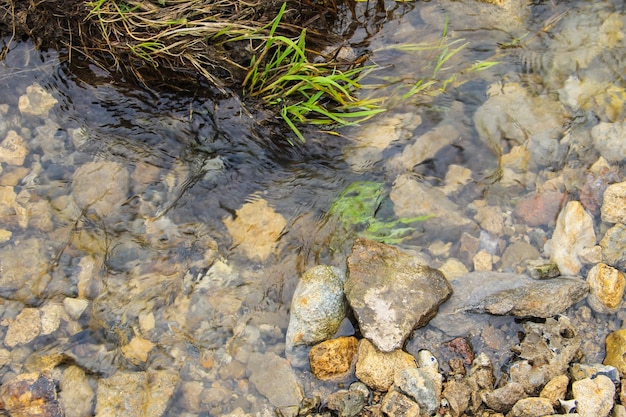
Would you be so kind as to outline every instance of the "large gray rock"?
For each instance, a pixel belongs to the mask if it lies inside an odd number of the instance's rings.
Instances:
[[[343,287],[345,280],[345,274],[337,268],[323,265],[319,265],[310,269],[303,274],[297,286],[292,299],[291,312],[286,338],[286,348],[287,356],[295,366],[301,366],[307,362],[306,347],[331,338],[338,330],[346,312],[347,304],[343,292]]]
[[[395,247],[360,238],[355,242],[352,252],[348,258],[349,275],[344,286],[345,293],[359,323],[362,334],[369,339],[383,352],[389,352],[402,347],[407,336],[417,327],[423,326],[436,314],[438,306],[448,298],[452,292],[450,285],[442,273],[437,270],[418,263],[409,255]]]
[[[454,293],[450,299],[439,308],[439,314],[429,323],[452,336],[464,336],[486,323],[489,319],[484,313],[522,317],[537,317],[546,318],[561,313],[570,306],[583,299],[588,294],[588,285],[584,280],[576,278],[560,277],[547,280],[535,280],[526,275],[521,274],[480,271],[467,274],[451,281]],[[550,297],[545,296],[550,293]]]

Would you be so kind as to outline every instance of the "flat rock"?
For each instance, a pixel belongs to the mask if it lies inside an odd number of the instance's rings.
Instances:
[[[95,409],[95,415],[102,417],[113,417],[122,415],[130,417],[143,416],[143,411],[145,396],[145,388],[147,384],[146,374],[143,372],[133,372],[119,371],[109,377],[98,379],[97,394],[97,401]]]
[[[584,279],[561,277],[546,280],[535,280],[526,275],[521,274],[484,271],[470,273],[450,281],[454,291],[452,297],[440,307],[437,316],[429,323],[452,336],[465,336],[486,320],[482,313],[524,317],[528,316],[546,318],[560,313],[586,296],[588,291],[588,286]],[[546,297],[547,293],[555,296]]]
[[[552,190],[543,192],[528,194],[519,199],[515,207],[514,214],[520,221],[532,227],[553,224],[557,217],[565,200],[566,194],[558,190]]]
[[[626,224],[618,223],[606,231],[606,232],[600,243],[602,254],[603,262],[611,266],[622,270],[626,270]]]
[[[40,85],[35,83],[27,87],[26,94],[19,97],[18,103],[18,107],[21,113],[25,115],[29,115],[38,116],[43,118],[47,117],[49,112],[58,101]]]
[[[437,270],[418,263],[409,255],[395,247],[360,238],[355,242],[352,252],[348,258],[349,275],[345,282],[344,291],[358,321],[362,334],[373,342],[381,351],[389,352],[402,347],[407,336],[417,327],[424,326],[436,314],[438,306],[448,298],[452,292],[450,285],[442,273]]]
[[[84,164],[75,171],[73,175],[72,194],[76,202],[81,209],[92,209],[100,216],[105,216],[109,214],[126,201],[129,188],[129,175],[126,167],[119,163],[110,161],[95,161]]]
[[[9,323],[8,329],[4,340],[4,344],[9,347],[26,344],[35,339],[41,333],[40,313],[38,309],[34,308],[24,308],[13,321]]]
[[[28,149],[23,138],[11,129],[7,134],[5,138],[0,144],[0,161],[12,165],[20,166],[24,164],[24,160],[28,153]]]
[[[510,414],[511,417],[541,417],[553,414],[554,409],[550,401],[546,398],[534,397],[520,399],[513,407]]]
[[[603,122],[599,123],[591,129],[591,134],[595,148],[599,151],[602,156],[609,161],[616,162],[621,162],[626,154],[626,142],[623,140],[626,135],[626,121],[613,123]]]
[[[304,397],[303,391],[296,375],[287,361],[273,353],[269,352],[263,354],[254,352],[250,355],[250,359],[248,363],[248,369],[250,373],[250,380],[255,386],[258,391],[267,398],[274,407],[279,407],[299,405]]]

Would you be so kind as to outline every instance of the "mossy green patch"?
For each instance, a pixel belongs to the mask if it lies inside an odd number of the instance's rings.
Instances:
[[[355,232],[359,236],[368,238],[382,243],[393,244],[399,244],[416,230],[410,224],[427,220],[434,215],[427,215],[408,218],[390,219],[377,219],[376,217],[381,205],[388,194],[383,183],[370,181],[356,181],[348,186],[329,209],[328,215],[334,217],[342,227],[342,232],[349,233]]]

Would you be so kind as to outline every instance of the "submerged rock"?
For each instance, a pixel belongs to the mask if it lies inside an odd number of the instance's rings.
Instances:
[[[248,369],[250,373],[250,380],[259,392],[267,398],[274,407],[282,407],[286,406],[299,405],[302,401],[304,397],[302,388],[297,377],[288,362],[284,359],[271,352],[267,352],[264,354],[254,352],[250,355],[250,359],[248,363]]]
[[[549,245],[551,260],[557,264],[562,274],[567,275],[574,275],[578,274],[583,264],[581,257],[585,251],[596,245],[596,237],[592,217],[584,208],[580,202],[576,201],[570,201],[562,210],[557,219],[556,226]]]
[[[601,209],[601,216],[603,221],[610,223],[626,223],[626,182],[621,182],[619,183],[609,185],[606,189],[603,196],[603,201]],[[622,142],[626,142],[622,139]]]
[[[417,327],[424,326],[436,313],[438,306],[450,296],[452,290],[446,278],[437,270],[418,263],[409,255],[394,247],[361,238],[355,242],[352,252],[348,258],[349,275],[345,282],[344,291],[359,323],[362,334],[369,339],[382,351],[389,352],[402,347],[407,336]]]
[[[303,366],[306,362],[306,356],[297,351],[299,346],[310,346],[330,338],[337,332],[346,313],[347,304],[343,291],[345,279],[345,274],[337,268],[323,265],[319,265],[308,270],[303,274],[297,286],[292,299],[290,319],[286,337],[286,350],[288,358],[297,366]]]
[[[623,138],[626,136],[626,121],[612,123],[602,122],[591,128],[591,134],[593,141],[595,147],[606,160],[613,162],[621,162],[626,154],[626,143]]]
[[[50,378],[42,374],[36,373],[20,374],[10,381],[3,383],[0,389],[0,404],[2,409],[7,411],[13,417],[62,417],[64,414],[60,404],[57,398],[56,386],[54,381]]]
[[[479,323],[484,320],[483,313],[524,317],[551,317],[564,311],[569,307],[584,298],[588,292],[588,285],[583,279],[562,277],[539,281],[522,274],[478,271],[470,273],[455,279],[450,282],[454,290],[452,297],[441,306],[438,315],[429,323],[451,336],[463,336],[480,327]],[[549,293],[552,297],[545,297]]]
[[[94,211],[100,216],[106,216],[110,214],[126,201],[129,188],[129,175],[127,169],[120,163],[109,161],[95,161],[84,164],[75,171],[72,178],[72,194],[76,202],[81,209],[89,209]]]
[[[607,230],[600,243],[602,250],[603,261],[607,264],[611,266],[622,270],[626,270],[626,224],[619,223]]]
[[[26,94],[19,97],[18,106],[21,113],[25,115],[40,116],[38,117],[46,118],[51,110],[58,101],[40,85],[35,83],[27,87]]]
[[[11,165],[22,166],[28,153],[28,149],[23,138],[11,129],[7,134],[5,138],[0,144],[0,161]]]

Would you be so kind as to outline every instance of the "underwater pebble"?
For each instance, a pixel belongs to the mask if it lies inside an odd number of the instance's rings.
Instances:
[[[601,209],[601,217],[603,221],[610,223],[626,223],[626,182],[619,182],[621,183],[612,184],[607,187],[603,195],[603,201]],[[621,140],[625,143],[626,141]]]
[[[35,83],[27,87],[26,94],[19,97],[18,106],[21,113],[27,115],[38,116],[43,118],[47,117],[49,112],[58,101],[38,84]]]
[[[587,301],[589,305],[594,311],[604,314],[609,314],[617,312],[621,307],[626,286],[626,278],[622,272],[605,264],[599,263],[589,270],[587,277],[587,281],[589,285],[590,291],[587,297]]]
[[[596,242],[596,237],[594,229],[593,219],[590,214],[586,212],[581,203],[576,201],[570,201],[563,209],[557,218],[557,222],[551,240],[549,244],[551,260],[557,264],[562,274],[567,275],[577,275],[583,265],[579,255],[585,249],[595,246]]]
[[[41,333],[40,313],[38,309],[34,308],[24,308],[16,318],[9,322],[7,332],[4,340],[4,344],[9,347],[13,347],[17,345],[21,345],[29,343],[37,337]]]
[[[28,154],[28,149],[25,140],[13,130],[10,130],[5,137],[5,138],[0,144],[0,161],[8,164],[20,166],[24,164],[25,159]]]

